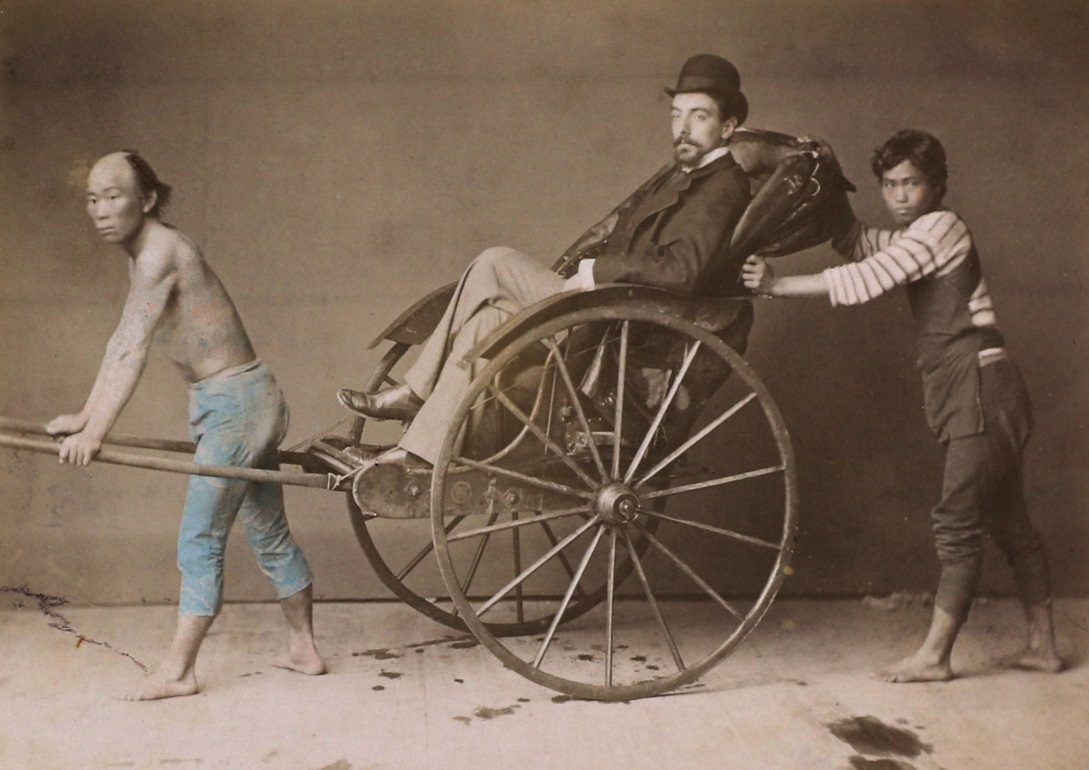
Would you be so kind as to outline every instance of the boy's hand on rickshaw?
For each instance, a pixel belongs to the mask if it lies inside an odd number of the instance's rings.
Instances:
[[[775,280],[774,272],[765,258],[752,254],[746,261],[742,268],[742,279],[745,286],[749,289],[761,295],[770,296]]]
[[[65,437],[59,451],[59,459],[61,463],[69,462],[73,464],[85,466],[89,464],[102,447],[102,439],[82,431]]]
[[[65,414],[57,417],[50,421],[46,426],[46,431],[50,436],[57,437],[63,437],[78,433],[83,430],[87,422],[87,418],[80,414]]]

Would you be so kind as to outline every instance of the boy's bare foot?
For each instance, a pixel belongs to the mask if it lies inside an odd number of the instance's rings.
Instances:
[[[1057,673],[1063,670],[1064,664],[1061,658],[1052,650],[1042,650],[1026,647],[1016,653],[1006,656],[1000,660],[1000,666],[1047,673]]]
[[[140,684],[131,690],[120,695],[120,699],[128,701],[145,701],[192,695],[200,691],[193,672],[180,679],[167,678],[156,672],[145,677]]]
[[[892,683],[931,682],[948,681],[953,679],[953,673],[948,663],[935,663],[925,660],[913,655],[874,673],[873,678]]]
[[[325,674],[328,670],[325,662],[313,647],[307,650],[293,650],[283,654],[276,658],[273,663],[275,667],[313,676]]]
[[[1063,669],[1064,664],[1057,652],[1051,602],[1051,600],[1025,605],[1024,609],[1027,622],[1027,640],[1025,646],[1018,652],[1001,659],[1000,664],[1007,667],[1046,673],[1057,673]]]

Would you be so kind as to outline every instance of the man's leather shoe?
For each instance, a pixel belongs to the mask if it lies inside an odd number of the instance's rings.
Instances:
[[[374,394],[342,388],[337,395],[339,402],[353,412],[362,416],[383,419],[409,421],[416,415],[423,404],[423,399],[416,395],[406,383]]]

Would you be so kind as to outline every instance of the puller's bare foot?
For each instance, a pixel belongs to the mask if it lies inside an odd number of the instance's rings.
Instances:
[[[313,676],[325,674],[327,670],[326,663],[312,645],[307,648],[293,649],[277,657],[273,663],[275,667]]]
[[[188,696],[195,694],[200,690],[193,671],[179,679],[165,677],[157,671],[145,677],[138,685],[130,690],[119,695],[119,699],[129,701],[145,701]]]
[[[1003,657],[999,664],[1005,667],[1047,673],[1057,673],[1063,670],[1065,664],[1054,650],[1042,650],[1026,646],[1025,648],[1016,653]]]
[[[952,670],[948,663],[936,663],[912,655],[874,673],[873,678],[892,683],[931,682],[949,681],[954,678]]]

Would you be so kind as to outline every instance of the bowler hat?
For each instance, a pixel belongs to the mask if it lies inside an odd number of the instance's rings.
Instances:
[[[743,123],[748,113],[748,101],[740,89],[740,76],[736,67],[726,59],[712,54],[699,54],[689,58],[683,65],[675,88],[665,87],[665,92],[671,96],[681,93],[700,92],[726,99],[729,114],[722,117],[735,116],[739,125]]]

